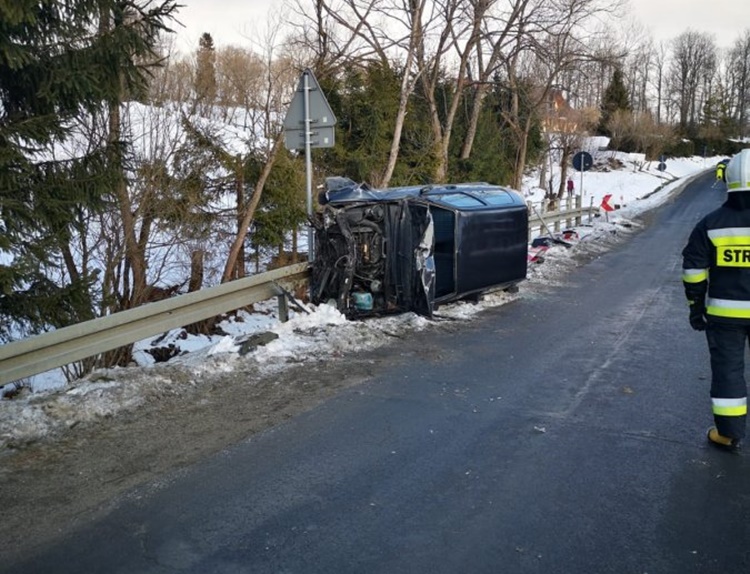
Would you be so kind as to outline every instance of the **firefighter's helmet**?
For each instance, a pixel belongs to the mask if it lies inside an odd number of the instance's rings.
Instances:
[[[746,148],[733,156],[730,161],[725,171],[725,177],[727,185],[727,192],[750,191],[750,148]]]

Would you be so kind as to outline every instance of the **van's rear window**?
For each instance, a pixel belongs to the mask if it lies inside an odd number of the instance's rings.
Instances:
[[[493,205],[509,205],[514,203],[514,199],[508,192],[500,190],[473,190],[472,194],[479,198],[488,204]]]
[[[482,207],[484,204],[477,199],[468,195],[461,193],[449,193],[443,194],[429,195],[430,200],[442,203],[456,207],[472,208],[473,207]]]

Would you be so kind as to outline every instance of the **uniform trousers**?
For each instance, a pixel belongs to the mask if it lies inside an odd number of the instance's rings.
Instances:
[[[710,355],[711,370],[712,374],[710,395],[716,428],[721,435],[734,439],[744,439],[746,431],[747,401],[747,386],[745,378],[745,350],[750,338],[750,321],[746,324],[735,324],[713,321],[709,318],[706,333]]]

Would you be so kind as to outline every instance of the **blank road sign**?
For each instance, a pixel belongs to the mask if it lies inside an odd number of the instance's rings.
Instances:
[[[310,147],[333,147],[335,143],[335,132],[336,118],[312,70],[306,69],[300,77],[298,86],[284,121],[285,139],[285,144],[288,149],[299,149],[305,147],[305,92],[307,92],[310,126]],[[307,90],[304,88],[307,83]]]
[[[324,148],[333,147],[335,143],[335,127],[318,127],[313,124],[311,125],[310,144],[312,148]],[[285,132],[285,144],[286,148],[291,150],[296,149],[304,149],[305,145],[305,133],[303,129],[295,130],[286,129]]]

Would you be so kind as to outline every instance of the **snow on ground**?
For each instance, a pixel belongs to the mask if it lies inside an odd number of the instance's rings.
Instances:
[[[570,248],[555,244],[546,252],[542,263],[530,263],[527,280],[521,284],[518,295],[499,291],[485,294],[479,303],[458,302],[440,307],[434,322],[413,313],[351,322],[329,305],[313,306],[311,315],[290,311],[290,322],[279,323],[274,300],[255,306],[255,313],[240,312],[236,318],[221,324],[225,336],[185,336],[184,332],[175,330],[160,338],[159,346],[174,344],[183,353],[167,362],[156,364],[145,351],[151,344],[151,339],[137,343],[135,355],[140,366],[96,371],[84,379],[65,386],[58,371],[35,377],[18,395],[0,401],[0,449],[33,441],[78,425],[134,409],[148,403],[184,393],[222,373],[240,369],[247,384],[292,365],[334,357],[353,351],[376,348],[406,334],[431,328],[442,320],[469,321],[484,310],[562,283],[567,272],[574,268],[576,255],[603,253],[638,228],[637,216],[667,200],[687,177],[713,167],[721,158],[668,160],[666,171],[659,171],[656,164],[645,164],[641,158],[620,154],[624,169],[585,172],[582,186],[579,173],[574,174],[577,194],[583,189],[584,204],[600,205],[604,195],[611,194],[621,208],[576,229],[578,237]],[[278,338],[245,354],[240,353],[242,339],[263,332],[275,334]],[[523,191],[529,201],[541,201],[544,191],[533,187],[534,173],[527,178]]]

